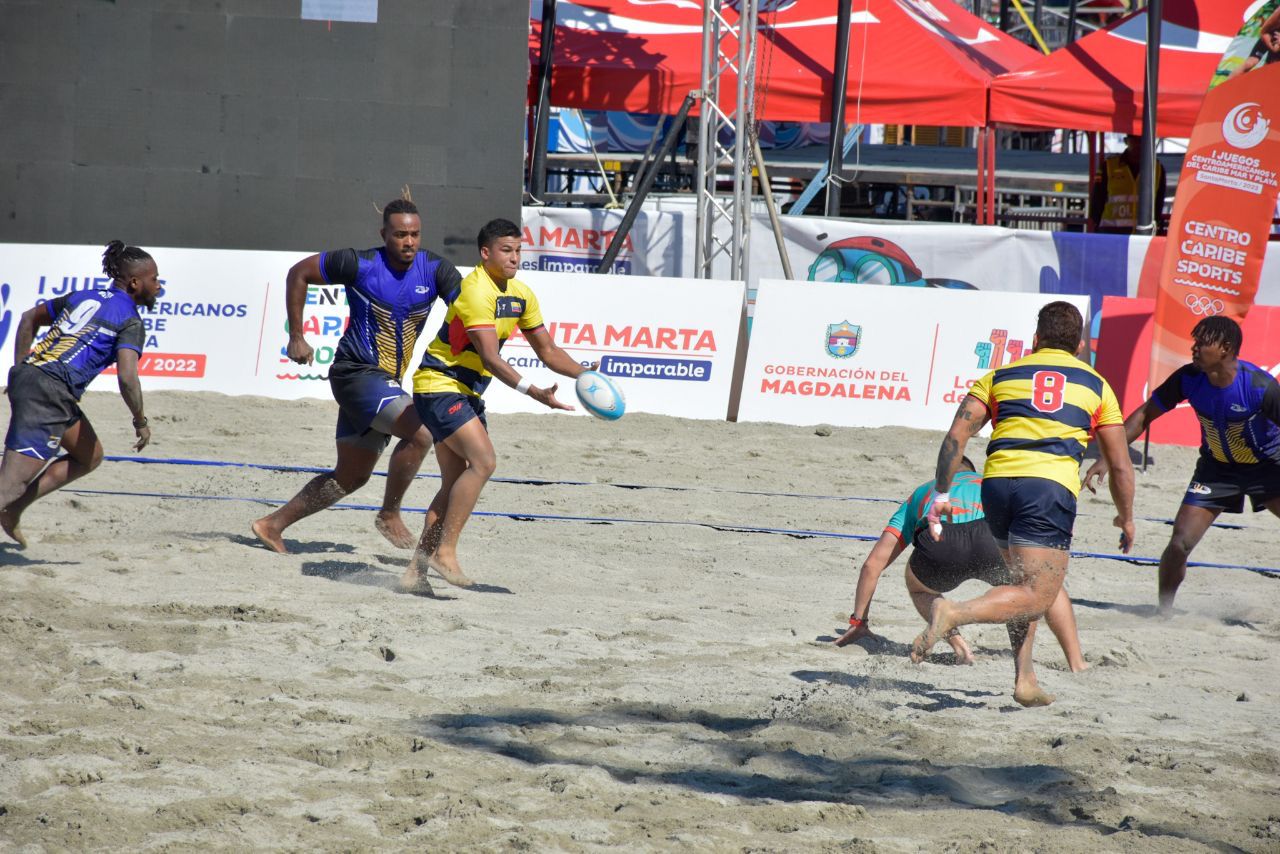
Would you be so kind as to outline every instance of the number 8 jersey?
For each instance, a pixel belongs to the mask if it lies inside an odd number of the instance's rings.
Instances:
[[[77,291],[50,301],[46,305],[54,320],[48,332],[34,347],[25,361],[62,380],[69,386],[78,400],[88,384],[115,361],[118,349],[125,348],[142,353],[145,338],[144,327],[133,299],[121,289],[112,287],[108,289]]]
[[[1064,350],[1045,348],[986,374],[968,392],[987,407],[993,427],[983,474],[984,479],[1007,477],[1038,477],[1060,483],[1077,496],[1080,489],[1079,469],[1087,444],[1098,426],[1123,425],[1123,416],[1116,396],[1103,377],[1090,366]]]

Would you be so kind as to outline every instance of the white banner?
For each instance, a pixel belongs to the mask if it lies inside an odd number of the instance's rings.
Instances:
[[[627,398],[627,410],[702,419],[726,418],[743,300],[744,283],[525,271],[520,276],[536,293],[546,325],[556,343],[584,365],[599,361],[601,371],[615,378]],[[578,407],[572,382],[544,367],[522,336],[513,336],[502,349],[502,357],[540,388],[559,383],[559,400]],[[547,408],[495,379],[485,394],[486,405],[494,412],[546,412]]]
[[[287,270],[308,253],[149,248],[159,269],[164,289],[153,310],[140,310],[148,333],[140,367],[144,391],[163,389],[261,395],[279,399],[332,398],[327,374],[349,315],[344,286],[310,285],[302,325],[316,356],[312,366],[291,363],[283,352],[288,340],[284,290]],[[616,377],[628,396],[628,410],[686,417],[723,419],[727,413],[744,289],[743,283],[528,271],[520,274],[537,292],[549,330],[558,344],[585,364],[600,362],[602,371]],[[77,290],[108,287],[111,281],[101,273],[101,246],[0,245],[0,371],[6,373],[13,361],[13,338],[20,314],[35,304]],[[502,355],[539,386],[559,382],[561,400],[576,405],[572,384],[543,367],[521,336],[508,341]],[[544,407],[496,382],[485,397],[494,412],[546,411]],[[406,381],[443,321],[447,306],[437,301],[417,343]],[[118,387],[112,371],[91,383],[91,390],[113,391]]]
[[[139,367],[145,389],[211,390],[234,394],[268,393],[256,385],[264,306],[268,283],[274,282],[276,291],[283,292],[283,274],[301,255],[295,253],[147,248],[157,262],[163,289],[152,311],[140,309],[147,335]],[[0,369],[6,372],[13,362],[13,339],[19,315],[36,304],[74,291],[109,287],[110,279],[101,272],[101,246],[5,244],[0,246],[0,295],[5,299],[0,319]],[[89,388],[110,391],[117,387],[113,372],[100,376]]]
[[[524,207],[523,212],[522,268],[526,270],[567,273],[595,273],[623,218],[624,211],[577,208]],[[685,235],[692,235],[692,219],[685,219],[684,213],[640,212],[610,268],[610,274],[678,277],[692,273],[684,273]]]
[[[868,427],[899,426],[944,430],[949,427],[958,404],[974,381],[991,369],[1013,361],[1030,351],[1039,308],[1057,298],[1071,301],[1088,317],[1088,298],[1034,294],[989,293],[875,286],[853,288],[840,284],[762,280],[759,287],[754,324],[746,360],[739,420]]]
[[[868,221],[782,216],[781,227],[796,281],[823,281],[1059,294],[1087,294],[1096,313],[1104,296],[1138,296],[1144,264],[1158,263],[1158,256],[1147,259],[1150,237],[1101,235],[938,223],[908,223],[900,221]],[[541,270],[595,269],[622,214],[597,210],[525,207],[524,265]],[[663,197],[655,197],[635,223],[614,272],[676,277],[693,277],[695,216],[692,197]],[[749,299],[754,297],[755,282],[763,278],[783,278],[784,272],[768,217],[757,212],[753,217],[749,246]],[[1268,246],[1256,303],[1280,306],[1280,242]]]

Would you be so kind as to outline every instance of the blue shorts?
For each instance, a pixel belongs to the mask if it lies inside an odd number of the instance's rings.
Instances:
[[[456,392],[444,392],[442,393],[414,394],[413,399],[414,405],[422,422],[428,429],[436,443],[442,442],[471,420],[478,418],[487,431],[487,422],[484,402],[480,397]]]
[[[390,441],[392,427],[402,412],[411,405],[412,400],[395,379],[378,367],[347,361],[333,363],[329,373],[329,380],[334,397],[340,409],[335,432],[337,442],[351,444],[381,453]]]
[[[33,365],[20,363],[10,369],[6,393],[10,400],[11,417],[5,441],[5,449],[40,460],[49,460],[58,454],[64,432],[84,416],[70,386],[57,377]]]
[[[987,477],[982,480],[982,498],[985,518],[999,547],[1024,546],[1065,550],[1070,548],[1077,507],[1076,497],[1065,486],[1049,479],[1033,477]]]

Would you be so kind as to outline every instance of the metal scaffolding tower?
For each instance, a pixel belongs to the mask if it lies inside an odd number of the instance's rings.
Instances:
[[[728,259],[728,278],[746,280],[748,272],[754,124],[758,0],[704,0],[703,50],[701,74],[701,102],[695,183],[697,193],[695,275],[700,278],[712,278],[717,259]],[[736,103],[729,113],[721,108],[721,83],[736,75]],[[724,196],[717,191],[722,171],[732,183],[732,195]],[[721,142],[732,136],[731,144]],[[729,11],[736,13],[730,21]]]

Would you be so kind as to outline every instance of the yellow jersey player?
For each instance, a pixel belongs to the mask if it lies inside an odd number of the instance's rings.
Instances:
[[[587,369],[556,344],[544,325],[538,301],[531,288],[514,277],[520,268],[522,230],[507,219],[494,219],[481,228],[477,240],[481,263],[465,278],[437,336],[432,340],[414,377],[414,406],[434,441],[442,478],[442,486],[430,504],[422,536],[400,583],[404,591],[429,594],[431,590],[425,571],[429,567],[455,586],[467,587],[473,584],[460,567],[456,552],[459,536],[496,464],[496,455],[488,434],[482,396],[493,377],[553,409],[573,410],[555,397],[558,385],[536,388],[501,357],[501,347],[519,329],[537,356],[552,371],[573,379]]]
[[[1103,377],[1077,357],[1084,323],[1078,308],[1060,300],[1043,307],[1039,313],[1032,354],[986,374],[965,396],[938,454],[934,498],[927,518],[935,532],[941,517],[953,513],[947,489],[960,465],[966,442],[989,421],[994,425],[983,474],[982,499],[986,520],[1012,574],[1014,584],[995,586],[981,596],[961,603],[941,598],[933,603],[929,626],[912,644],[911,659],[919,663],[937,641],[958,626],[975,623],[1008,623],[1015,654],[1015,699],[1024,706],[1048,705],[1054,699],[1040,688],[1031,662],[1035,623],[1056,599],[1065,579],[1080,483],[1079,470],[1088,440],[1095,434],[1112,473],[1110,489],[1117,513],[1113,523],[1121,529],[1120,548],[1127,554],[1134,540],[1133,504],[1134,480],[1119,403]]]

